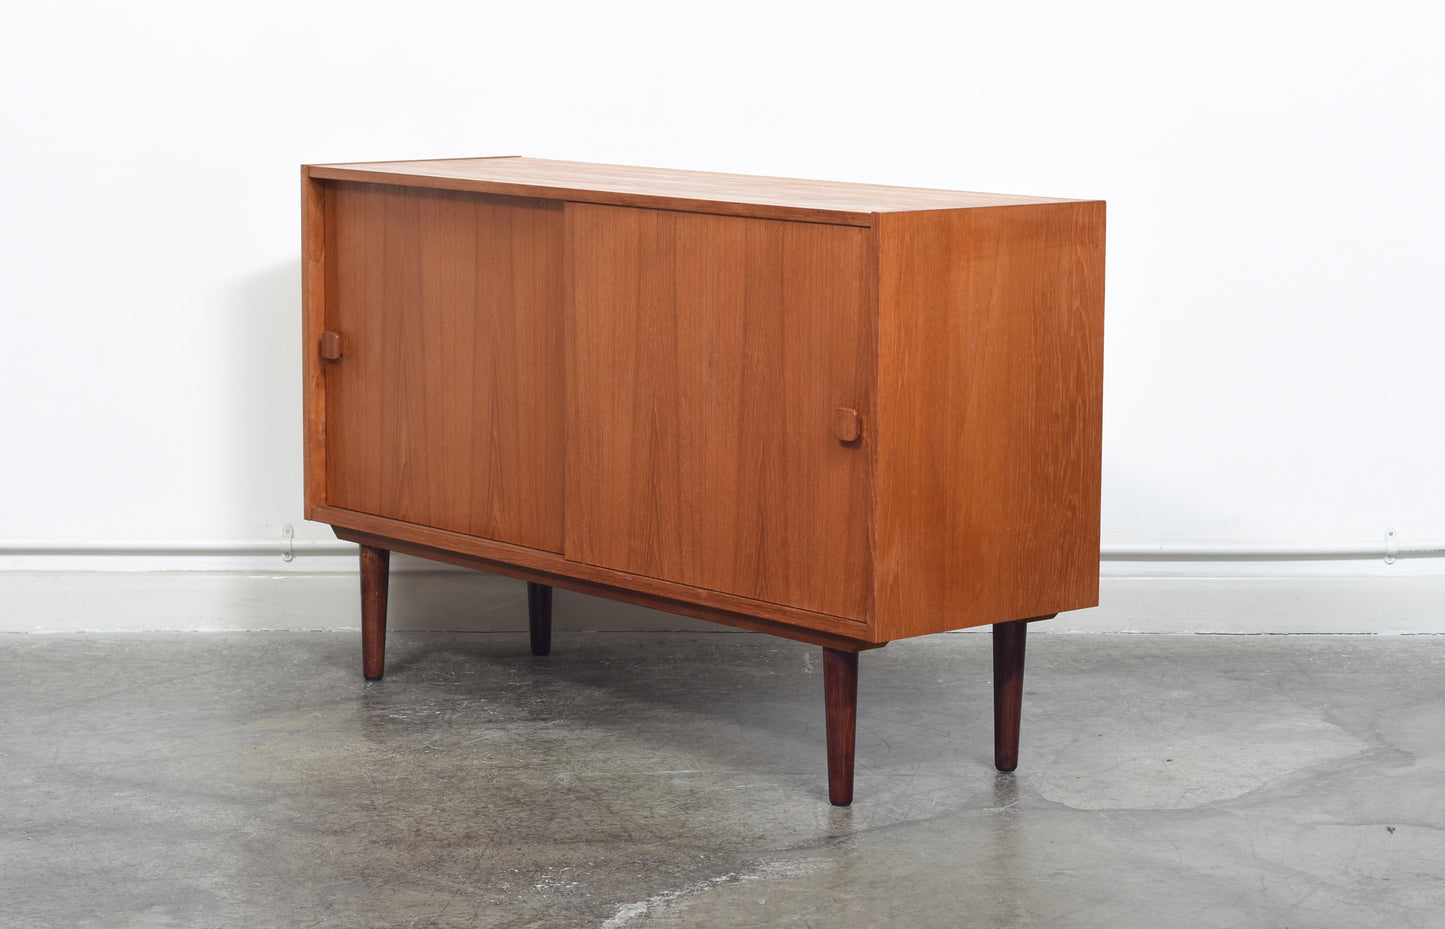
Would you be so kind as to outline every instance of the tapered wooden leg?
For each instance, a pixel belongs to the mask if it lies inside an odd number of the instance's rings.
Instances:
[[[534,656],[544,656],[550,654],[552,623],[552,587],[543,584],[527,582],[527,594],[531,651]]]
[[[1017,767],[1021,713],[1027,623],[1022,621],[993,624],[992,631],[994,679],[995,762],[999,771],[1013,771]]]
[[[390,551],[362,545],[360,549],[360,570],[362,613],[362,651],[363,675],[368,680],[379,680],[384,674],[384,657],[389,576],[389,563]]]
[[[824,647],[824,677],[827,753],[830,802],[836,806],[849,806],[853,800],[858,655],[857,651],[843,651]]]

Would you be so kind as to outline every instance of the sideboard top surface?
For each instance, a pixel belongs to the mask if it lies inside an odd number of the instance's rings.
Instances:
[[[596,164],[512,156],[504,157],[358,163],[306,166],[311,178],[469,191],[498,195],[560,199],[596,203],[871,226],[873,214],[1069,202],[1062,198],[1053,198],[766,177]]]

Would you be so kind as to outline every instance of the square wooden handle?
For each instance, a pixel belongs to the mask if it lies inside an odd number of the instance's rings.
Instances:
[[[855,443],[860,440],[862,432],[861,417],[857,411],[849,408],[837,408],[834,415],[834,429],[835,437],[841,442],[847,444]]]

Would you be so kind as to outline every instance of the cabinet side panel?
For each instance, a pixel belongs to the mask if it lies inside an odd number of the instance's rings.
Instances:
[[[569,406],[567,556],[585,563],[864,622],[871,615],[869,439],[871,363],[869,234],[862,228],[569,203],[569,348],[573,361]],[[833,431],[838,408],[857,410],[866,426],[862,441],[840,444]]]
[[[895,638],[1096,606],[1098,589],[1105,213],[1102,201],[886,215],[879,217],[880,298],[878,500],[878,636]]]
[[[338,182],[330,192],[334,278],[327,327],[341,336],[342,359],[327,366],[327,498],[333,506],[548,551],[562,550],[564,365],[562,337],[562,212],[560,203]]]
[[[302,297],[304,500],[304,514],[310,519],[314,508],[326,502],[325,459],[326,418],[325,383],[319,352],[319,343],[324,326],[326,293],[325,282],[325,184],[310,178],[308,170],[303,167],[301,182]]]

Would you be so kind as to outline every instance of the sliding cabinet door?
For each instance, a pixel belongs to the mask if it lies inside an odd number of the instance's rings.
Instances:
[[[869,386],[872,369],[870,237],[864,228],[582,204],[567,205],[569,380],[566,555],[590,564],[866,622],[871,607]],[[852,416],[856,411],[863,435],[847,442]]]
[[[548,551],[561,551],[564,464],[563,212],[561,203],[379,185],[336,183],[327,189],[327,329],[340,334],[342,358],[326,365],[326,497],[330,505]]]

